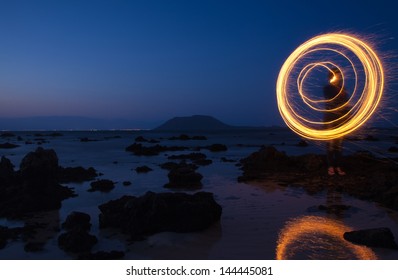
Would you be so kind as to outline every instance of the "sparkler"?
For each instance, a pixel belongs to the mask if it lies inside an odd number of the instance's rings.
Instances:
[[[278,109],[287,126],[302,137],[314,140],[329,140],[339,138],[356,130],[364,124],[370,118],[377,108],[382,97],[384,85],[384,73],[381,61],[373,49],[365,42],[350,34],[330,33],[312,38],[301,45],[287,58],[280,71],[276,86]],[[331,109],[326,109],[326,104],[334,99],[314,98],[307,93],[304,86],[312,72],[316,69],[322,69],[331,73],[336,69],[341,72],[342,85],[345,85],[345,69],[332,59],[336,56],[347,62],[354,80],[353,89],[347,102]],[[305,107],[305,112],[321,113],[338,111],[345,107],[350,108],[343,115],[331,121],[326,122],[318,119],[311,119],[310,114],[303,115],[303,110],[298,109],[297,99],[301,100],[301,108]],[[306,62],[309,57],[319,58],[319,61]],[[333,57],[322,57],[319,53],[333,54]],[[295,72],[298,72],[296,81],[292,81]],[[296,70],[299,64],[305,64],[300,70]],[[359,85],[360,77],[361,76],[362,85]],[[331,81],[337,78],[333,76]]]

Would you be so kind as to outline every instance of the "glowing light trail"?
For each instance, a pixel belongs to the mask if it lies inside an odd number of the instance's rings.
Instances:
[[[339,256],[348,259],[357,258],[355,259],[371,260],[378,259],[373,251],[365,246],[361,246],[353,244],[345,240],[343,236],[345,232],[353,231],[351,228],[338,221],[324,217],[310,216],[304,216],[287,222],[281,231],[277,242],[276,255],[276,259],[279,260],[296,258],[298,256],[308,256],[319,251],[324,253],[329,251],[329,256]],[[317,259],[321,255],[316,255]]]
[[[381,100],[384,87],[384,71],[380,60],[374,50],[365,42],[349,34],[331,33],[314,37],[301,45],[287,58],[280,71],[276,86],[278,109],[287,126],[302,137],[315,140],[329,140],[342,137],[358,129],[372,116]],[[306,64],[299,73],[296,82],[292,82],[292,77],[299,63],[305,63],[305,58],[326,51],[338,55],[348,62],[354,74],[354,87],[347,102],[331,109],[325,109],[325,104],[334,100],[340,93],[332,99],[313,99],[305,91],[303,86],[311,71],[319,67],[324,68],[331,73],[334,67],[342,73],[342,82],[344,87],[345,80],[344,69],[334,62],[327,59]],[[301,114],[292,98],[300,97],[307,109],[322,113],[337,111],[346,106],[350,108],[345,114],[331,121],[326,122],[318,120],[312,120],[307,116]],[[357,65],[349,54],[353,55],[360,64],[364,76],[362,87],[358,87],[358,76]],[[333,76],[331,82],[337,77]],[[295,84],[296,88],[290,88]]]

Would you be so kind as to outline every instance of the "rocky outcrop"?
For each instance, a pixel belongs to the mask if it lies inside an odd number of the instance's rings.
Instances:
[[[140,156],[155,156],[160,154],[161,153],[169,151],[181,151],[189,149],[187,147],[177,146],[164,146],[157,144],[158,145],[149,146],[145,146],[140,143],[133,143],[132,145],[128,146],[125,150],[129,152],[131,152],[135,155]]]
[[[331,188],[339,192],[344,192],[362,199],[368,199],[379,202],[390,208],[398,209],[398,166],[394,160],[377,158],[371,154],[366,152],[359,152],[343,157],[343,167],[347,174],[346,176],[331,176],[327,175],[327,170],[326,157],[323,155],[311,154],[307,154],[299,156],[288,156],[283,152],[277,150],[271,146],[267,146],[252,154],[246,158],[241,160],[243,174],[237,180],[241,182],[260,181],[265,181],[269,180],[278,182],[285,185],[294,185],[303,187],[310,193],[314,193]]]
[[[140,166],[135,168],[135,171],[138,173],[147,173],[153,170],[154,169],[149,168],[148,166],[144,165],[145,166]]]
[[[89,231],[91,227],[90,218],[91,220],[90,215],[87,214],[82,212],[75,211],[70,214],[67,217],[65,221],[62,225],[63,228],[67,230],[78,230]]]
[[[140,197],[128,196],[124,196],[116,200],[113,200],[99,206],[101,212],[99,219],[101,228],[119,228],[125,233],[129,234],[133,240],[138,240],[146,236],[160,232],[170,231],[173,232],[191,232],[203,230],[209,227],[220,219],[222,208],[214,199],[212,193],[204,192],[199,192],[192,195],[181,193],[158,193],[148,192]]]
[[[22,160],[18,171],[14,171],[14,167],[10,161],[4,157],[0,160],[0,217],[16,218],[31,212],[59,209],[61,206],[61,201],[67,198],[75,196],[72,189],[60,185],[61,182],[72,181],[78,177],[81,179],[93,178],[96,174],[94,169],[89,169],[90,176],[72,176],[70,175],[76,173],[71,171],[72,169],[59,167],[58,158],[54,150],[39,147],[34,151],[27,154]],[[78,170],[83,170],[86,175],[87,171],[83,167]]]
[[[115,183],[113,181],[106,179],[102,179],[90,183],[91,188],[87,191],[91,192],[98,191],[105,192],[109,192],[115,187]]]
[[[394,236],[389,228],[373,228],[375,229],[370,229],[354,231],[344,233],[344,239],[351,242],[356,244],[365,245],[371,247],[378,247],[394,249],[398,249],[398,247],[394,240]]]
[[[200,173],[196,172],[196,169],[194,165],[188,164],[182,162],[174,168],[170,170],[168,176],[169,182],[164,186],[167,188],[190,189],[196,189],[201,187],[202,185],[201,181],[203,177]]]
[[[58,245],[61,249],[65,251],[74,253],[89,252],[92,248],[98,241],[96,237],[88,233],[91,227],[90,218],[88,214],[80,212],[72,212],[67,218],[62,227],[68,230],[62,234],[58,238]]]
[[[12,149],[18,147],[19,147],[19,145],[7,142],[5,143],[1,143],[0,145],[0,149]]]
[[[90,181],[95,179],[98,175],[96,171],[93,167],[85,168],[84,168],[80,166],[78,167],[59,167],[58,172],[58,179],[60,183],[79,182]]]

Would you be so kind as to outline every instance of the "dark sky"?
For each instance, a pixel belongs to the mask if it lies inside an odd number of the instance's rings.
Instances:
[[[332,31],[348,31],[371,37],[382,55],[396,55],[398,48],[398,20],[396,8],[391,6],[394,1],[232,1],[193,1],[71,1],[0,1],[0,117],[53,116],[81,116],[105,118],[121,118],[135,120],[138,127],[158,124],[171,117],[198,114],[212,115],[227,123],[239,125],[270,125],[283,123],[276,108],[275,85],[278,73],[284,61],[296,47],[313,36]],[[390,73],[391,79],[386,94],[388,98],[386,108],[391,108],[395,97],[394,74]],[[392,69],[396,65],[386,65]],[[395,59],[386,59],[390,63]],[[391,114],[394,120],[394,109]]]

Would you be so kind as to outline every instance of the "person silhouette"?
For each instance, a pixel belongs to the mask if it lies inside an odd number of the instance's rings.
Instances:
[[[326,128],[329,129],[338,127],[346,121],[349,108],[348,104],[349,98],[347,93],[343,85],[343,77],[341,71],[337,68],[331,68],[328,74],[328,84],[324,86],[323,90],[325,101],[325,105],[324,120]],[[341,175],[346,175],[341,166],[342,154],[342,147],[343,137],[333,139],[327,142],[327,161],[328,167],[327,171],[330,176],[337,174]]]

